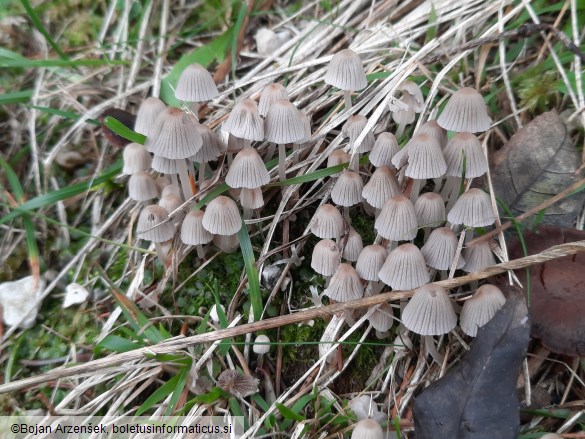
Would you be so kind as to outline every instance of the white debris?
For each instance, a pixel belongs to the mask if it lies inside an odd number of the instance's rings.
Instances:
[[[76,283],[70,283],[66,288],[66,293],[63,302],[62,307],[66,308],[72,305],[84,303],[90,295],[89,291],[83,286]]]
[[[261,28],[255,33],[255,38],[257,49],[258,54],[265,56],[269,56],[279,48],[280,44],[279,38],[275,32],[270,29],[266,28]]]
[[[32,275],[19,280],[0,284],[0,303],[2,306],[4,323],[9,326],[17,326],[24,329],[31,328],[34,324],[41,302],[37,301],[44,287],[44,282],[41,278],[35,288],[35,282]]]

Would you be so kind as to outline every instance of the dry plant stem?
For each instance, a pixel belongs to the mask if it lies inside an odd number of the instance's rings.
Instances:
[[[344,90],[343,92],[344,98],[344,102],[346,111],[349,111],[352,107],[353,106],[351,96],[351,91],[347,90]]]

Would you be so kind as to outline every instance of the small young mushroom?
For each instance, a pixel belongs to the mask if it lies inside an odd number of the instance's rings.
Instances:
[[[151,169],[152,157],[151,155],[144,146],[136,143],[129,143],[124,147],[123,156],[123,166],[122,173],[129,175],[143,171],[148,171]]]
[[[316,272],[329,279],[336,271],[340,263],[341,253],[336,243],[329,239],[323,239],[316,244],[312,253],[311,264],[311,268]]]
[[[168,217],[168,213],[163,207],[156,205],[149,205],[142,210],[139,216],[136,230],[139,237],[146,240],[153,242],[159,258],[164,265],[166,261],[166,254],[160,244],[171,239],[175,232],[175,226],[170,222],[164,222]]]
[[[239,211],[236,204],[231,198],[220,195],[214,199],[208,204],[202,220],[203,227],[211,233],[224,236],[236,234],[242,226],[242,222]]]
[[[415,238],[417,233],[417,220],[413,205],[410,200],[402,195],[396,195],[385,202],[380,213],[376,219],[374,226],[379,235],[387,239],[394,241],[411,240]]]
[[[477,188],[472,188],[463,193],[455,203],[453,207],[449,212],[447,216],[448,221],[453,224],[463,224],[470,227],[484,227],[494,224],[495,217],[490,200],[489,195]]]
[[[384,432],[382,428],[378,422],[373,419],[365,419],[358,422],[355,426],[352,432],[351,439],[382,439],[385,437]]]
[[[258,108],[259,113],[262,117],[266,117],[267,114],[270,107],[275,101],[280,99],[289,100],[288,95],[284,86],[278,83],[270,83],[264,87],[259,99]]]
[[[363,286],[355,269],[349,264],[345,263],[341,263],[332,277],[328,287],[323,293],[336,302],[343,302],[360,299],[363,295]]]
[[[137,113],[134,129],[135,132],[142,134],[148,137],[152,135],[156,120],[160,113],[161,113],[167,108],[163,101],[156,97],[149,97],[142,102]]]
[[[215,98],[219,93],[215,83],[210,73],[201,65],[195,63],[186,67],[180,75],[175,92],[176,98],[193,104],[192,109],[196,117],[197,116],[200,102],[209,101]]]
[[[490,127],[491,123],[483,97],[475,89],[468,87],[464,87],[455,92],[450,98],[437,121],[439,125],[449,131],[477,133],[487,131]]]
[[[361,90],[367,86],[367,80],[362,62],[360,58],[356,53],[349,49],[343,49],[335,54],[331,60],[327,69],[324,79],[325,83],[343,90],[346,111],[352,107],[351,92]]]
[[[395,290],[407,290],[421,286],[430,281],[429,273],[423,256],[420,250],[414,244],[403,244],[390,252],[378,274],[380,280]]]
[[[257,336],[255,340],[252,348],[254,353],[258,354],[258,364],[260,368],[263,362],[263,358],[265,354],[269,353],[270,349],[270,338],[263,334]]]
[[[462,269],[468,273],[480,271],[484,268],[497,264],[490,246],[490,242],[486,240],[482,240],[463,249],[462,253],[465,263]]]
[[[141,202],[148,201],[158,197],[159,192],[155,182],[148,172],[140,171],[132,174],[128,182],[128,194],[131,199]]]
[[[495,314],[504,304],[506,299],[500,289],[493,285],[486,284],[478,288],[474,295],[465,301],[461,311],[460,320],[460,325],[463,331],[468,335],[472,337],[476,337],[478,328],[483,326],[492,319]]]
[[[338,239],[344,232],[345,224],[342,216],[339,211],[335,206],[328,204],[323,204],[318,208],[313,217],[311,224],[311,232],[318,237],[324,239]]]
[[[189,245],[195,245],[197,250],[198,257],[202,259],[205,257],[205,253],[203,249],[202,245],[211,242],[213,239],[213,235],[204,228],[202,223],[203,221],[204,212],[200,210],[188,212],[183,221],[181,228],[181,239],[184,244]]]
[[[457,318],[450,299],[445,289],[437,285],[431,284],[427,284],[417,289],[414,294],[402,312],[402,322],[408,329],[420,335],[429,336],[445,334],[455,328],[457,322]]]
[[[400,186],[393,172],[386,166],[380,166],[371,176],[367,184],[363,187],[362,194],[363,197],[369,204],[377,209],[381,209],[387,200],[393,197],[401,194]]]
[[[458,240],[453,231],[447,227],[441,227],[433,230],[428,239],[421,249],[421,253],[422,253],[428,266],[440,270],[449,270],[455,256],[458,244]],[[457,264],[457,268],[461,268],[465,261],[460,257]]]
[[[363,249],[363,243],[361,235],[352,227],[350,227],[348,236],[344,249],[343,247],[342,257],[347,261],[352,262],[356,262],[359,256]]]
[[[369,155],[369,160],[371,164],[377,167],[386,166],[392,169],[396,169],[392,163],[393,156],[398,153],[400,149],[395,136],[389,132],[383,132],[379,134]]]

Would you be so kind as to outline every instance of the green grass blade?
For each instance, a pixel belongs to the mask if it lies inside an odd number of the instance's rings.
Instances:
[[[211,191],[205,196],[194,206],[193,210],[197,210],[204,206],[218,196],[228,191],[230,188],[225,182]]]
[[[237,233],[248,279],[248,287],[250,299],[253,308],[254,320],[259,322],[263,309],[263,307],[259,281],[259,275],[256,266],[253,250],[247,228],[242,220],[242,226],[239,232]]]
[[[104,125],[117,134],[132,142],[144,145],[146,138],[144,135],[137,133],[126,126],[116,119],[110,116],[109,116],[104,119]]]
[[[189,365],[184,367],[180,369],[177,382],[174,388],[173,393],[170,400],[166,412],[166,416],[171,415],[177,404],[185,386],[189,373],[191,366],[191,362],[189,362]]]
[[[342,163],[344,164],[337,165],[316,171],[311,173],[298,176],[294,177],[278,182],[272,184],[269,186],[282,186],[307,183],[327,177],[340,172],[344,169],[348,167],[348,163]]]
[[[58,116],[68,119],[75,120],[79,120],[81,116],[77,114],[72,112],[55,109],[55,108],[32,105],[30,107],[45,113]],[[87,119],[86,122],[97,126],[101,125],[99,121],[95,119]]]
[[[10,59],[0,58],[0,67],[5,68],[38,68],[61,67],[71,67],[88,66],[93,67],[105,65],[121,65],[128,64],[127,61],[92,59],[73,60],[51,59],[36,60],[26,59]]]
[[[175,392],[180,386],[180,384],[182,373],[179,373],[171,378],[164,384],[149,396],[145,402],[139,407],[136,413],[136,416],[140,416],[156,404],[161,401],[169,395]],[[184,381],[183,384],[184,387]]]
[[[25,89],[27,90],[22,90],[15,92],[5,93],[0,95],[0,105],[4,105],[11,104],[28,102],[32,96],[33,90],[31,89]]]
[[[131,351],[144,346],[144,344],[135,342],[119,336],[113,335],[108,335],[100,342],[95,346],[95,351],[98,355],[102,350],[107,350],[120,353]]]
[[[36,29],[43,35],[49,44],[55,51],[63,60],[69,60],[69,57],[63,52],[44,26],[42,22],[36,12],[31,5],[28,0],[21,0],[21,3],[25,9],[28,15]]]
[[[304,421],[306,418],[303,416],[295,412],[284,405],[278,402],[275,403],[275,404],[277,408],[284,418],[288,420],[300,421]]]

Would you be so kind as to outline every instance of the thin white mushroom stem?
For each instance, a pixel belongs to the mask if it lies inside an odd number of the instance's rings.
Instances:
[[[162,243],[156,242],[154,244],[157,255],[157,256],[163,265],[164,266],[166,266],[166,256],[167,256],[162,246]]]
[[[194,116],[199,120],[198,113],[199,113],[200,103],[198,102],[192,102],[190,108],[191,106],[191,111],[192,111]]]
[[[196,250],[198,258],[203,259],[205,258],[205,252],[202,244],[197,244],[196,246]]]
[[[351,96],[351,91],[349,90],[343,90],[344,100],[345,108],[346,110],[350,110],[352,107],[353,106]]]
[[[361,154],[356,151],[351,157],[350,166],[349,164],[349,169],[357,173],[359,173],[359,163],[360,155]],[[353,147],[353,141],[352,143],[352,149]]]
[[[422,179],[413,179],[413,183],[411,192],[410,199],[413,204],[415,203],[420,193],[421,188],[424,180]]]
[[[349,207],[348,206],[344,206],[343,209],[343,216],[347,223],[351,225],[351,220],[349,211]]]
[[[171,179],[171,183],[178,187],[179,187],[179,183],[178,176],[177,174],[167,174],[169,175]]]
[[[282,181],[286,179],[286,144],[280,144],[278,145],[279,153],[279,162],[278,166],[279,172],[279,180]]]
[[[245,208],[244,206],[243,211],[243,219],[245,220],[249,220],[252,218],[253,214],[253,209]]]
[[[397,128],[395,136],[396,136],[396,138],[400,137],[404,132],[406,125],[404,124],[399,124]]]
[[[437,364],[442,365],[444,359],[442,355],[440,354],[436,348],[433,336],[423,336],[425,344],[425,347],[427,351],[431,356]]]
[[[184,200],[190,199],[193,194],[191,188],[190,181],[185,160],[184,158],[176,160],[179,173],[179,176],[183,193]]]
[[[206,168],[206,163],[199,163],[198,182],[199,180],[199,191],[201,191],[203,184],[205,180]]]

